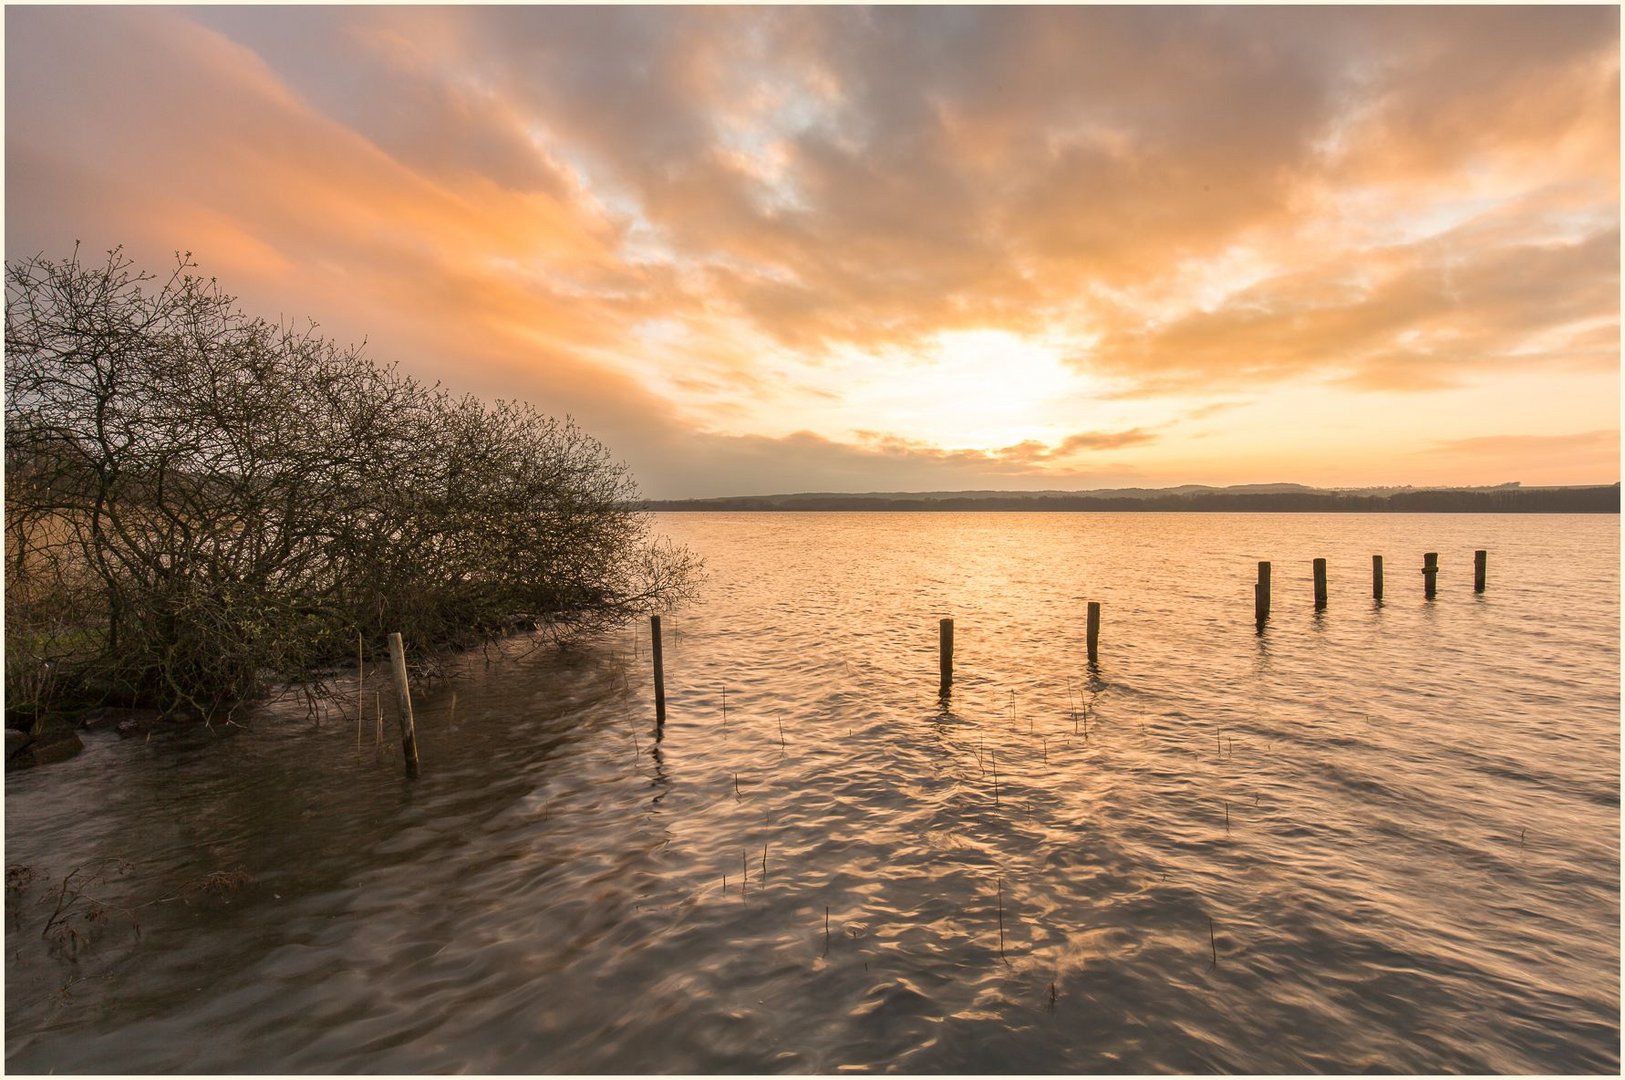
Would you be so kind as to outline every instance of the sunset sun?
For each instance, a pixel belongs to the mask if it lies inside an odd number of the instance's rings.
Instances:
[[[930,336],[908,356],[870,357],[867,370],[854,370],[846,404],[869,430],[883,430],[896,437],[950,450],[992,450],[1027,441],[1052,439],[1087,418],[1089,392],[1099,384],[1064,362],[1058,346],[1002,329],[946,330]]]

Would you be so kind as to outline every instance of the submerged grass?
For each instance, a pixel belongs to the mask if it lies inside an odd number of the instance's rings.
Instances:
[[[998,881],[997,902],[997,909],[999,940],[999,954],[1001,959],[1006,959],[1005,942],[1004,916],[1002,900],[1002,878]]]

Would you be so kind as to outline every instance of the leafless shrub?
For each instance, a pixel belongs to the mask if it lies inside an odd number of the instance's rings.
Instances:
[[[376,645],[399,630],[417,654],[494,639],[525,619],[558,641],[600,630],[687,595],[700,569],[688,552],[652,541],[627,470],[580,429],[515,402],[489,405],[427,386],[315,334],[247,316],[183,255],[167,280],[138,272],[117,249],[100,265],[35,258],[7,266],[5,385],[6,390],[7,692],[43,702],[47,690],[228,718],[237,705],[352,654],[357,632]]]

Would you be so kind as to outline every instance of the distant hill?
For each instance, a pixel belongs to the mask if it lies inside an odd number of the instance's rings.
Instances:
[[[1185,485],[1163,489],[1140,488],[1018,492],[987,490],[940,492],[807,493],[675,500],[644,500],[642,507],[661,511],[929,511],[1348,512],[1620,513],[1620,486],[1524,487],[1516,482],[1491,487],[1318,489],[1294,483],[1223,486]]]

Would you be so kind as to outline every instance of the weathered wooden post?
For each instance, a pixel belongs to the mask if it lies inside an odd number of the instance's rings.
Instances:
[[[939,664],[940,678],[939,693],[946,695],[950,690],[953,678],[954,622],[952,618],[942,618],[939,623]]]
[[[1438,554],[1434,552],[1424,553],[1424,566],[1421,571],[1424,577],[1425,591],[1425,597],[1432,600],[1436,594],[1436,579],[1438,571]]]
[[[666,713],[660,615],[650,615],[654,685],[657,725],[664,725]]]
[[[398,700],[398,714],[402,740],[406,776],[413,779],[419,775],[419,761],[415,737],[415,729],[403,643],[400,633],[396,632],[389,635],[389,647],[396,691]]]
[[[1258,578],[1255,584],[1255,616],[1257,624],[1261,628],[1270,615],[1270,601],[1271,565],[1268,561],[1259,561],[1258,566]]]
[[[1088,664],[1095,665],[1098,661],[1098,646],[1101,616],[1101,606],[1099,602],[1089,601],[1087,608],[1087,626],[1086,635]]]
[[[1315,558],[1313,562],[1314,600],[1315,611],[1324,610],[1327,606],[1326,558]]]
[[[1487,550],[1476,550],[1474,558],[1474,593],[1480,593],[1485,592],[1487,561]]]
[[[1372,556],[1372,586],[1374,599],[1380,602],[1383,598],[1383,555],[1377,554]]]

